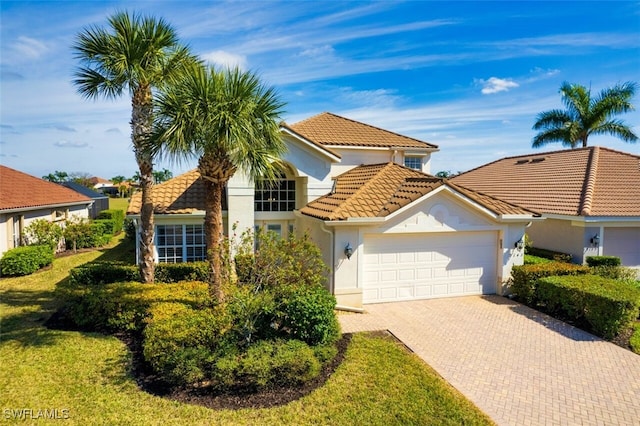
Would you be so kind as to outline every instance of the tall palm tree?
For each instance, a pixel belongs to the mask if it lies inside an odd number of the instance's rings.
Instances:
[[[162,155],[167,155],[177,160],[198,157],[198,168],[206,188],[205,236],[207,251],[207,259],[210,264],[210,291],[213,297],[220,301],[225,297],[222,287],[222,199],[225,185],[238,169],[254,181],[276,179],[278,158],[284,153],[286,148],[279,131],[279,123],[284,103],[280,101],[274,89],[265,87],[255,74],[234,69],[218,72],[214,68],[194,65],[184,80],[160,93],[157,102],[157,130],[155,142]]]
[[[556,109],[540,113],[532,129],[541,131],[533,138],[532,148],[537,148],[552,142],[561,142],[565,146],[575,148],[580,145],[586,148],[589,135],[607,134],[615,136],[626,142],[634,143],[639,139],[625,123],[614,116],[634,110],[633,106],[630,102],[638,85],[632,81],[602,90],[597,97],[592,98],[590,90],[581,85],[564,82],[561,87],[560,91],[566,110]]]
[[[132,99],[131,134],[133,149],[139,169],[142,192],[140,259],[139,265],[142,282],[153,282],[155,265],[154,260],[153,237],[154,229],[152,195],[153,181],[153,157],[146,144],[152,131],[153,121],[153,90],[178,77],[184,69],[185,65],[195,60],[186,47],[180,44],[175,30],[165,20],[122,12],[118,12],[108,18],[108,28],[92,26],[84,29],[77,35],[73,48],[76,57],[81,63],[73,81],[81,95],[90,99],[119,97],[127,89]]]

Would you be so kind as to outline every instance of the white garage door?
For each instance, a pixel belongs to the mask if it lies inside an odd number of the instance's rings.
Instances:
[[[624,266],[635,267],[640,267],[640,228],[612,228],[606,227],[604,233],[603,254],[607,255],[620,257],[621,262]]]
[[[364,264],[363,303],[369,303],[479,294],[490,294],[496,292],[497,236],[495,232],[457,232],[437,234],[374,235],[364,236]]]

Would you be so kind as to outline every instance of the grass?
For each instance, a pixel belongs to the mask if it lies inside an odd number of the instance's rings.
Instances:
[[[122,210],[126,212],[127,208],[128,208],[129,200],[128,198],[109,198],[109,209]]]
[[[66,277],[70,268],[98,258],[108,260],[122,257],[122,238],[114,240],[115,247],[56,259],[52,268],[27,277],[0,279],[0,381],[3,389],[0,395],[3,418],[8,421],[7,410],[32,409],[34,414],[39,410],[56,410],[69,416],[64,424],[217,424],[221,425],[264,424],[452,424],[493,424],[488,418],[417,357],[390,338],[378,335],[358,334],[353,337],[344,361],[325,385],[304,398],[281,407],[265,409],[215,410],[168,400],[142,392],[128,374],[129,354],[125,345],[115,337],[92,333],[50,330],[42,325],[59,306],[53,295],[54,286]]]

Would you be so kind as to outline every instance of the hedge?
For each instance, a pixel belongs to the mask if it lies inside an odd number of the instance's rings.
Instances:
[[[586,256],[586,262],[589,267],[604,266],[621,266],[621,258],[614,256]]]
[[[640,312],[640,290],[632,285],[622,282],[593,275],[583,275],[581,276],[556,276],[542,278],[538,280],[537,296],[540,302],[546,305],[547,310],[551,313],[561,313],[575,320],[585,319],[591,327],[594,333],[606,339],[611,339],[622,331],[632,327]]]
[[[529,305],[535,305],[537,301],[537,281],[541,278],[550,276],[567,275],[581,275],[588,274],[591,270],[586,266],[554,261],[546,263],[533,264],[513,266],[509,284],[509,288],[512,294],[519,300]]]
[[[541,264],[548,263],[552,262],[552,260],[545,258],[532,255],[525,254],[524,257],[524,264],[526,265]]]
[[[29,246],[23,246],[8,250],[0,260],[0,273],[5,276],[22,276],[31,274],[43,267],[52,264],[54,257],[54,253],[52,247],[48,245],[33,245]]]
[[[144,327],[144,321],[149,315],[149,309],[154,303],[173,302],[185,304],[195,307],[203,307],[209,304],[208,287],[206,283],[196,282],[185,282],[173,284],[143,284],[138,282],[116,283],[90,287],[76,287],[67,282],[62,282],[56,289],[56,295],[65,302],[65,312],[69,319],[79,327],[86,330],[115,332],[130,331],[141,331]]]
[[[572,256],[571,254],[545,249],[533,247],[526,247],[525,253],[531,255],[561,262],[567,262],[565,263],[571,262]]]
[[[123,210],[110,209],[104,210],[99,213],[96,219],[99,220],[114,220],[114,230],[113,234],[117,234],[123,230],[124,221],[125,217],[125,213]]]
[[[73,285],[84,286],[100,285],[119,282],[136,281],[139,277],[138,266],[127,264],[120,262],[93,262],[74,268],[70,271],[70,281]],[[191,262],[187,263],[179,263],[173,264],[163,263],[156,265],[155,272],[155,281],[163,283],[174,283],[182,281],[207,281],[209,272],[208,264],[205,262]]]

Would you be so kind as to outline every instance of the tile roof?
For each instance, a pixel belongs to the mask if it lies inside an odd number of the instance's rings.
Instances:
[[[186,214],[205,210],[205,187],[204,180],[200,178],[200,174],[197,169],[194,169],[171,179],[160,184],[154,185],[153,189],[154,213],[161,214]],[[127,214],[139,214],[142,206],[142,197],[141,190],[132,195]],[[222,209],[227,209],[224,205]]]
[[[324,220],[345,220],[351,218],[365,218],[384,217],[396,211],[441,186],[445,185],[478,203],[493,212],[500,215],[519,214],[530,215],[534,213],[524,209],[457,185],[452,185],[448,181],[393,163],[363,165],[350,170],[337,177],[332,192],[311,202],[299,211],[303,214]]]
[[[91,203],[91,199],[75,191],[58,184],[46,181],[31,175],[0,165],[0,210],[26,209],[68,204],[78,204]]]
[[[540,213],[582,216],[640,216],[640,156],[601,147],[592,147],[532,154],[501,159],[464,173],[451,179],[455,184],[459,184]]]
[[[438,149],[437,145],[435,145],[359,122],[330,113],[325,112],[286,127],[307,139],[322,146],[371,147],[424,149]]]

